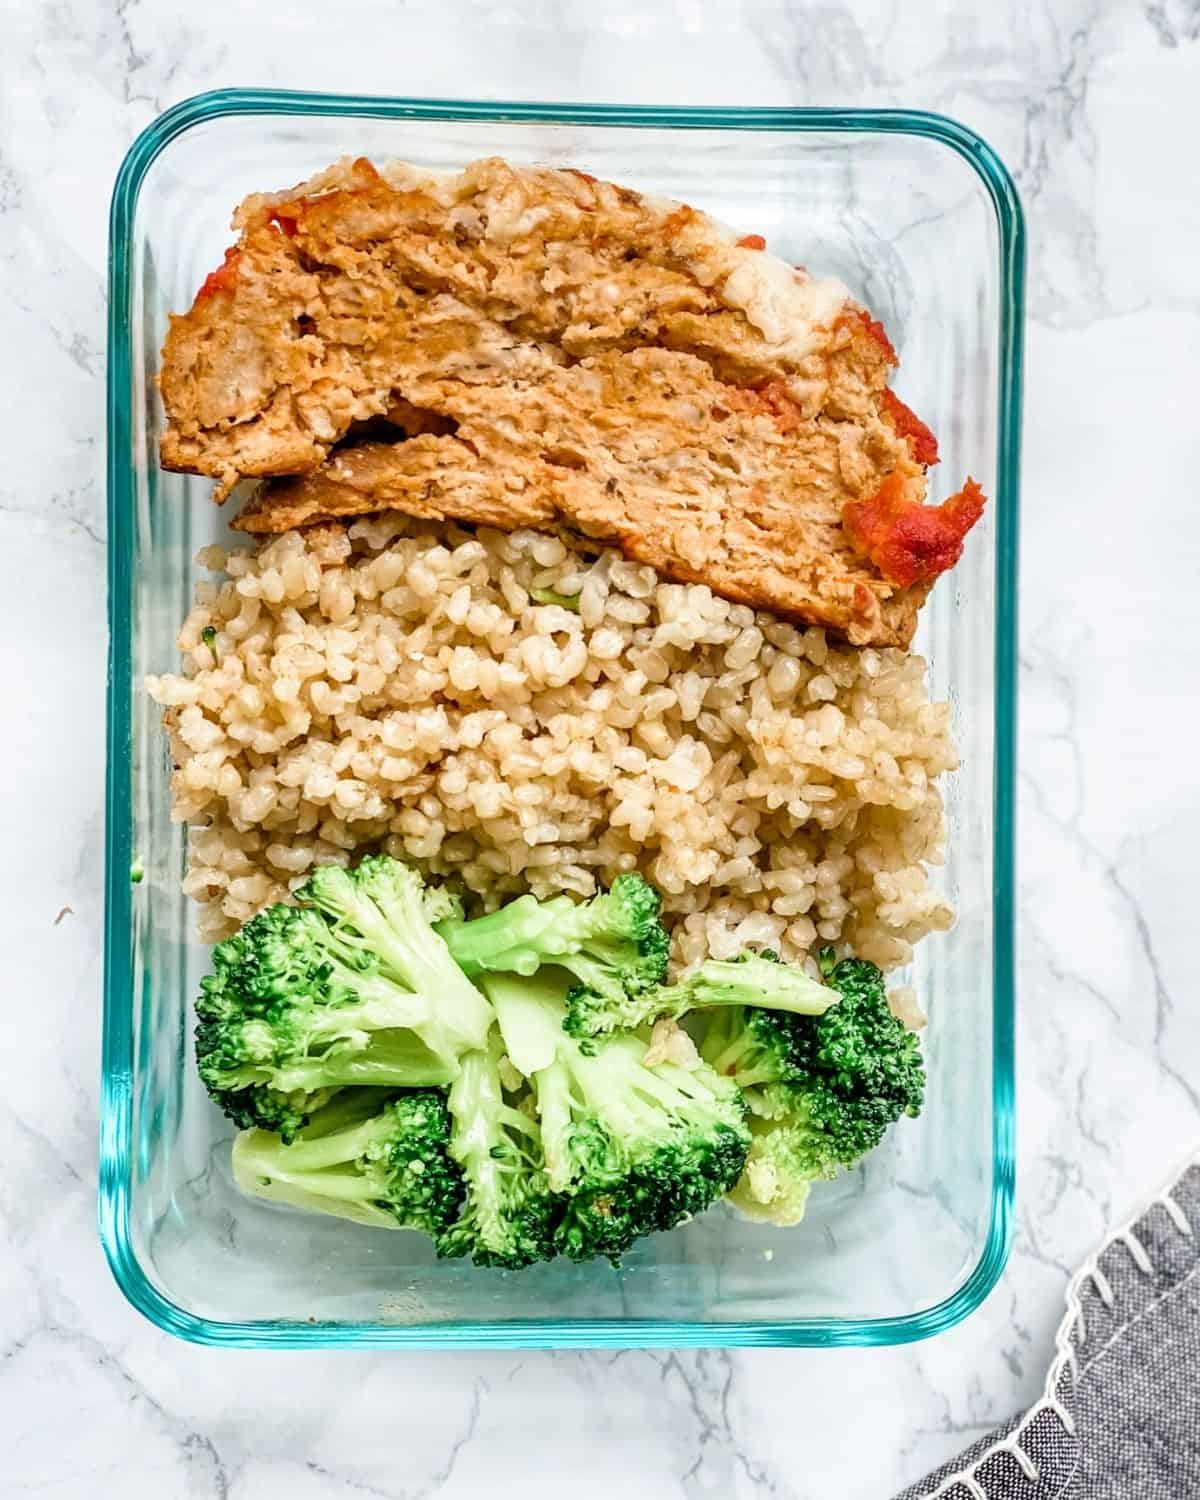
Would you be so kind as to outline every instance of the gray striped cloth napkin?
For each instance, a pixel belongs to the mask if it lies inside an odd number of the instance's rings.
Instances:
[[[900,1496],[896,1500],[1200,1500],[1200,1157],[1198,1153],[1146,1207],[1119,1229],[1083,1265],[1068,1286],[1065,1312],[1040,1400]]]

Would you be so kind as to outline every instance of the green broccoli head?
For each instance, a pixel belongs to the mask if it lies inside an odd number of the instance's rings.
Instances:
[[[208,1072],[202,1067],[201,1074],[211,1096],[239,1129],[244,1130],[256,1127],[276,1134],[286,1143],[292,1142],[309,1121],[313,1113],[330,1101],[337,1091],[332,1088],[309,1090],[299,1088],[286,1092],[266,1084],[250,1084],[239,1087],[229,1087],[224,1084],[228,1074]]]
[[[526,981],[498,974],[484,979],[511,1059],[532,1082],[549,1186],[566,1197],[555,1240],[559,1251],[578,1261],[604,1255],[615,1261],[642,1235],[671,1228],[704,1209],[737,1181],[750,1144],[745,1108],[736,1085],[701,1063],[692,1069],[667,1061],[648,1067],[646,1042],[637,1036],[614,1036],[585,1046],[563,1030],[570,975],[548,966]]]
[[[564,895],[539,903],[532,895],[523,896],[496,911],[470,921],[442,921],[437,927],[464,972],[474,977],[491,971],[533,975],[540,966],[552,964],[568,969],[584,987],[606,995],[615,1004],[659,983],[667,966],[668,938],[660,920],[661,899],[658,891],[633,873],[617,876],[610,889],[583,903]]]
[[[889,1126],[904,1115],[916,1117],[923,1101],[925,1074],[918,1041],[889,1010],[882,971],[862,959],[831,961],[823,955],[823,977],[841,998],[819,1017],[738,1008],[706,1017],[699,1035],[700,1053],[716,1070],[738,1084],[755,1119],[755,1136],[746,1175],[732,1196],[739,1207],[759,1203],[769,1217],[803,1203],[797,1183],[833,1176],[839,1168],[852,1166],[879,1144]],[[779,1210],[761,1188],[772,1172],[780,1183],[779,1197],[791,1206]],[[760,1192],[755,1196],[753,1174],[757,1173]]]
[[[305,929],[304,914],[280,905],[263,912],[239,933],[214,948],[214,972],[202,980],[196,1011],[195,1047],[199,1073],[211,1097],[240,1128],[261,1127],[291,1140],[330,1093],[325,1081],[311,1080],[311,1086],[294,1078],[286,1087],[278,1077],[280,1060],[298,1061],[309,1056],[300,1013],[293,1015],[287,997],[295,993],[305,997],[299,1011],[312,1011],[307,997],[326,983],[326,964]]]
[[[464,1195],[463,1175],[449,1153],[450,1121],[443,1093],[429,1089],[393,1094],[371,1089],[355,1089],[315,1111],[290,1144],[261,1129],[244,1130],[234,1142],[233,1163],[236,1183],[246,1193],[290,1206],[323,1212],[378,1227],[415,1229],[436,1236],[458,1217]]]
[[[689,1133],[681,1131],[668,1143],[646,1150],[636,1143],[628,1146],[600,1129],[595,1149],[571,1152],[577,1171],[557,1233],[558,1250],[576,1262],[602,1257],[616,1264],[640,1237],[673,1228],[703,1212],[737,1182],[746,1161],[748,1137],[741,1109],[733,1109],[724,1118],[713,1120]]]
[[[502,1043],[494,1034],[486,1048],[466,1055],[448,1097],[453,1124],[449,1151],[459,1164],[466,1183],[466,1197],[460,1215],[436,1237],[439,1256],[469,1256],[477,1266],[517,1270],[554,1256],[554,1231],[561,1209],[559,1197],[550,1189],[542,1153],[540,1132],[536,1119],[507,1100],[501,1074]]]
[[[829,982],[841,997],[839,1004],[826,1013],[803,1041],[808,1044],[806,1104],[812,1122],[834,1141],[839,1161],[848,1166],[879,1144],[887,1128],[902,1116],[918,1117],[924,1099],[925,1073],[918,1037],[905,1029],[888,1004],[884,976],[878,967],[862,959],[850,958],[831,964],[826,960]]]
[[[753,1120],[751,1124],[752,1138],[745,1168],[727,1197],[745,1218],[789,1228],[801,1222],[813,1181],[829,1175],[819,1142],[814,1143],[815,1132],[798,1116],[784,1121]]]
[[[197,1006],[196,1052],[200,1074],[212,1098],[243,1128],[256,1125],[291,1138],[326,1091],[352,1085],[403,1087],[448,1084],[456,1072],[459,1053],[486,1036],[492,1013],[483,996],[462,974],[431,925],[430,914],[447,910],[446,901],[428,894],[413,870],[381,857],[363,861],[354,871],[322,866],[298,894],[303,906],[277,905],[266,909],[213,951],[213,973],[202,981]]]
[[[631,1030],[664,1016],[675,1019],[692,1012],[736,1006],[756,1007],[804,1015],[818,1015],[837,1002],[837,992],[811,978],[801,967],[782,964],[773,953],[754,954],[746,952],[731,960],[706,960],[691,976],[672,986],[659,985],[615,996],[585,984],[576,987],[568,997],[567,1030],[576,1037],[585,1038],[617,1030]]]

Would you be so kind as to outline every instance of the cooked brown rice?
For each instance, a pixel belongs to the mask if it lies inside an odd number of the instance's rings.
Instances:
[[[193,825],[186,890],[202,904],[201,932],[215,939],[300,883],[311,867],[379,846],[439,874],[455,876],[488,907],[522,891],[586,893],[635,867],[662,890],[680,963],[763,944],[798,958],[817,940],[840,940],[887,968],[906,960],[916,939],[949,926],[953,912],[926,875],[942,856],[946,824],[934,778],[957,765],[948,705],[929,702],[923,659],[894,649],[854,649],[716,597],[705,587],[666,584],[651,570],[581,541],[535,533],[470,532],[384,514],[341,527],[283,534],[256,552],[207,548],[199,560],[225,577],[198,585],[195,606],[179,634],[185,673],[150,679],[149,692],[165,709],[174,760],[174,816]],[[534,588],[577,597],[578,611],[530,601]]]

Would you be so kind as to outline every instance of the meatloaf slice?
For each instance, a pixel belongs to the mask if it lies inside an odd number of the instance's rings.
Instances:
[[[853,641],[907,644],[933,576],[961,544],[968,507],[945,517],[925,504],[925,464],[937,460],[932,435],[886,387],[895,356],[884,333],[835,281],[812,279],[693,210],[575,173],[482,160],[450,179],[394,164],[381,172],[362,159],[343,163],[289,193],[250,197],[234,217],[242,237],[167,336],[160,381],[168,420],[161,447],[164,466],[214,476],[220,499],[243,477],[271,477],[235,524],[259,533],[388,507],[502,527],[563,524],[613,543],[675,579],[706,582],[719,593],[838,630]],[[380,416],[399,424],[407,440],[337,447]]]
[[[449,518],[508,529],[562,524],[612,544],[677,581],[701,581],[727,597],[801,620],[818,619],[853,640],[906,644],[928,585],[898,590],[881,577],[851,546],[841,524],[846,471],[873,474],[877,455],[894,459],[892,431],[882,419],[805,421],[783,392],[755,393],[723,384],[697,356],[642,347],[599,355],[556,370],[542,382],[483,389],[444,382],[440,390],[422,389],[420,398],[456,419],[454,434],[346,447],[312,474],[267,485],[234,523],[249,532],[276,531],[390,507],[421,518]],[[920,466],[901,454],[899,461],[914,486],[922,481]]]

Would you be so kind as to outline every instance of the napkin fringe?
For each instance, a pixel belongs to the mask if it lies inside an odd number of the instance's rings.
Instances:
[[[1074,1417],[1065,1402],[1080,1374],[1075,1350],[1086,1342],[1087,1331],[1082,1302],[1082,1291],[1089,1282],[1106,1308],[1113,1304],[1113,1292],[1100,1266],[1100,1258],[1117,1244],[1124,1247],[1137,1269],[1146,1276],[1155,1270],[1135,1227],[1155,1206],[1161,1207],[1181,1234],[1194,1239],[1196,1231],[1172,1195],[1172,1190],[1191,1167],[1200,1167],[1200,1148],[1195,1148],[1142,1204],[1088,1256],[1068,1283],[1065,1296],[1066,1308],[1055,1335],[1055,1354],[1046,1377],[1042,1395],[1009,1433],[994,1442],[962,1469],[943,1478],[934,1489],[922,1493],[921,1500],[943,1500],[956,1485],[964,1489],[971,1500],[991,1500],[978,1475],[982,1467],[991,1459],[1006,1452],[1014,1459],[1027,1479],[1035,1483],[1041,1475],[1037,1465],[1022,1445],[1023,1434],[1042,1413],[1050,1413],[1059,1420],[1070,1439],[1078,1443]]]

